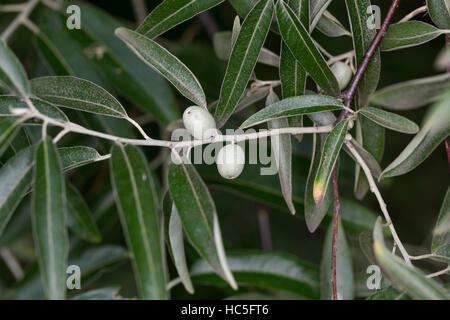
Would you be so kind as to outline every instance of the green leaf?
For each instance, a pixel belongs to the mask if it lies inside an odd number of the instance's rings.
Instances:
[[[365,107],[359,110],[359,112],[369,119],[378,124],[389,129],[400,132],[410,134],[414,134],[419,131],[419,127],[413,122],[406,118],[401,116],[394,113],[388,112],[378,108],[370,107]]]
[[[449,20],[450,12],[450,3],[446,0],[427,0],[426,2],[429,15],[435,25],[442,29],[450,29],[450,18]]]
[[[231,4],[238,14],[240,16],[244,18],[245,18],[257,2],[259,0],[229,0],[230,4]]]
[[[391,51],[416,46],[425,43],[434,39],[444,32],[431,25],[421,21],[407,21],[390,25],[388,30],[382,41],[380,46],[382,51]]]
[[[20,129],[20,125],[23,121],[24,120],[16,117],[8,117],[6,118],[0,118],[0,156],[2,155],[16,135],[19,131]]]
[[[282,192],[287,205],[291,213],[295,215],[296,211],[292,199],[292,152],[291,137],[288,133],[284,135],[271,136],[271,147],[276,163]],[[275,119],[268,122],[268,129],[285,128],[289,126],[288,120],[284,118],[280,119]],[[271,105],[279,100],[277,95],[272,90],[266,100],[266,105]]]
[[[82,238],[91,242],[97,243],[101,241],[101,235],[96,225],[89,208],[79,191],[71,184],[67,184],[68,225],[71,230],[77,235]]]
[[[331,110],[339,110],[343,108],[343,102],[330,96],[318,95],[303,95],[305,96],[287,98],[264,108],[251,116],[241,124],[240,128],[245,128],[259,124],[270,120],[306,114]]]
[[[404,296],[401,292],[391,286],[380,290],[368,297],[367,296],[367,300],[398,300],[402,297]]]
[[[40,55],[48,66],[50,70],[52,70],[55,74],[60,75],[69,75],[73,72],[70,67],[61,55],[61,54],[58,50],[50,40],[45,33],[40,32],[35,35],[36,47]]]
[[[351,252],[347,242],[344,229],[339,218],[338,227],[336,262],[336,272],[337,294],[338,300],[352,300],[354,295],[353,273]],[[331,269],[331,265],[333,230],[333,226],[332,223],[329,227],[326,235],[322,253],[322,257],[320,269],[321,299],[332,300],[333,297]]]
[[[105,157],[100,156],[100,154],[94,149],[89,147],[81,146],[75,146],[73,147],[67,147],[59,148],[58,151],[61,161],[63,167],[65,171],[69,170],[92,163],[101,160]]]
[[[184,245],[183,232],[183,225],[175,205],[172,205],[172,208],[169,221],[168,231],[169,237],[169,241],[171,248],[175,266],[179,276],[185,288],[190,294],[194,294],[194,288],[190,276],[186,260]]]
[[[76,295],[69,300],[115,300],[120,299],[119,294],[118,294],[120,289],[121,288],[117,287],[112,286],[114,287],[108,287],[97,289],[92,290]]]
[[[282,89],[282,97],[285,98],[303,95],[305,93],[305,89],[307,76],[306,72],[301,65],[292,54],[286,44],[282,40],[280,59],[280,77]],[[290,0],[288,3],[297,16],[304,25],[309,25],[309,1],[301,0]]]
[[[361,148],[370,154],[378,167],[383,157],[385,144],[385,129],[375,123],[364,117],[358,117],[356,121],[356,140]],[[355,196],[358,200],[362,200],[368,191],[369,189],[369,184],[366,176],[362,172],[360,167],[355,160],[355,177],[354,192]],[[352,139],[352,143],[358,151],[357,145]],[[362,157],[365,152],[359,152]],[[381,169],[379,169],[378,176],[381,174]],[[364,160],[368,163],[367,159]]]
[[[320,203],[324,199],[328,186],[331,176],[333,170],[335,166],[343,144],[345,138],[347,133],[348,124],[348,120],[345,120],[338,123],[328,135],[324,145],[323,151],[321,157],[321,161],[314,182],[313,193],[313,197],[316,203]]]
[[[103,54],[98,61],[102,69],[119,92],[131,101],[142,107],[157,119],[163,123],[168,123],[179,118],[179,113],[173,96],[168,85],[157,73],[150,69],[134,54],[129,50],[123,42],[114,35],[114,30],[122,25],[105,12],[89,4],[76,2],[75,4],[80,7],[83,14],[82,23],[82,30],[97,42],[107,48],[107,52]]]
[[[44,115],[50,118],[64,122],[69,121],[66,115],[57,107],[45,101],[38,98],[32,98],[31,101],[38,111]],[[11,109],[28,109],[28,107],[19,97],[13,96],[0,96],[0,116],[11,116],[12,114]]]
[[[418,269],[414,267],[406,265],[403,260],[392,254],[385,246],[382,231],[382,225],[381,218],[378,219],[374,229],[374,249],[375,255],[384,272],[388,275],[390,279],[397,287],[407,291],[407,293],[416,299],[425,300],[446,300],[450,299],[449,295],[446,292],[440,285],[430,278],[426,278],[424,274]]]
[[[32,93],[45,100],[58,106],[82,111],[111,116],[128,118],[126,112],[122,106],[112,95],[102,88],[90,81],[70,76],[52,76],[37,78],[31,81]]]
[[[340,91],[338,83],[320,52],[315,46],[313,41],[308,32],[290,8],[285,5],[283,1],[279,1],[276,6],[276,10],[280,31],[284,42],[297,60],[308,73],[315,82],[326,92],[331,95],[338,95]]]
[[[30,92],[30,88],[26,73],[20,62],[13,52],[6,44],[4,41],[0,41],[0,85],[5,85],[8,89],[16,92],[23,97],[27,96]]]
[[[143,154],[138,148],[131,146],[114,145],[112,149],[111,164],[111,178],[123,229],[129,248],[133,253],[132,258],[136,281],[141,299],[165,299],[169,296],[166,287],[166,270],[159,219],[159,203],[157,187],[152,174],[149,169],[148,162]]]
[[[219,100],[215,113],[215,117],[219,127],[232,115],[245,89],[250,78],[269,29],[273,14],[273,0],[261,0],[258,4],[254,6],[244,21],[233,48],[222,84]]]
[[[227,261],[224,254],[224,249],[221,237],[219,224],[215,205],[208,189],[198,173],[192,164],[182,162],[179,164],[172,163],[169,168],[168,179],[170,193],[180,217],[187,237],[200,256],[206,260],[220,276],[228,282],[233,289],[237,288],[234,278],[229,269]]]
[[[322,33],[330,37],[351,36],[351,34],[342,24],[339,20],[328,11],[324,11],[323,15],[320,18],[317,23],[316,28]]]
[[[354,147],[356,151],[359,155],[364,161],[367,165],[372,175],[376,178],[380,177],[381,172],[381,168],[378,162],[372,154],[362,147],[358,141],[354,139],[350,139],[350,144]],[[343,150],[348,151],[347,145],[346,147],[345,145]],[[347,153],[353,158],[352,154],[349,152]],[[357,161],[356,159],[353,160]]]
[[[152,39],[169,30],[179,24],[195,16],[200,13],[209,9],[223,2],[223,0],[165,0],[150,13],[136,31],[143,34]]]
[[[233,43],[233,33],[229,31],[222,31],[214,34],[213,43],[214,50],[216,55],[219,59],[227,61],[229,58],[232,51]],[[259,63],[265,64],[270,66],[279,67],[280,63],[280,57],[271,51],[263,47],[260,52],[257,61]],[[239,33],[238,31],[236,37]]]
[[[8,160],[8,162],[0,168],[0,234],[2,234],[12,215],[26,193],[32,180],[32,170],[34,162],[34,156],[35,146],[24,149]]]
[[[319,272],[317,267],[306,263],[288,254],[273,252],[247,251],[240,251],[229,255],[229,261],[230,267],[238,282],[244,286],[255,286],[270,289],[279,289],[297,293],[306,298],[317,299],[319,296]],[[191,271],[191,275],[194,282],[219,285],[224,283],[213,271],[209,265],[203,261],[199,261],[192,266]]]
[[[450,119],[450,109],[448,106],[450,99],[450,90],[443,98],[441,102],[435,104],[428,112],[425,117],[420,131],[411,141],[408,145],[401,153],[382,173],[382,177],[391,177],[401,175],[411,171],[421,164],[433,151],[450,133],[450,122],[447,120]]]
[[[304,200],[306,225],[312,234],[318,227],[327,213],[333,199],[333,193],[330,184],[328,187],[323,200],[318,204],[314,201],[313,192],[314,180],[321,161],[322,149],[326,138],[326,134],[313,134],[313,147],[311,163],[306,184]]]
[[[36,163],[34,177],[33,208],[32,213],[32,224],[35,243],[37,250],[37,255],[41,277],[46,295],[50,299],[64,299],[66,292],[66,276],[67,258],[69,247],[66,225],[66,196],[65,183],[62,169],[57,150],[55,146],[50,138],[46,138],[39,143],[36,152]]]
[[[431,247],[431,252],[435,252],[442,246],[450,244],[450,186],[447,191],[441,207],[438,219],[435,227],[433,231],[433,235]]]
[[[330,4],[332,0],[311,0],[310,3],[310,22],[311,20],[310,27],[310,32],[312,32],[325,11]]]
[[[446,73],[426,78],[412,80],[405,82],[395,84],[384,88],[378,91],[370,97],[370,102],[388,109],[397,110],[405,110],[412,109],[426,105],[439,99],[450,85],[450,73]]]
[[[122,27],[115,30],[115,34],[144,62],[162,75],[168,80],[187,98],[199,106],[206,108],[206,99],[202,88],[199,82],[193,73],[177,58],[164,48],[149,38],[131,30]]]
[[[370,28],[370,24],[368,22],[372,15],[371,11],[367,12],[367,10],[371,5],[370,0],[346,0],[346,4],[351,26],[351,30],[353,37],[353,44],[356,56],[356,67],[360,66],[368,49],[371,45],[372,41],[376,34],[376,28]],[[378,85],[380,75],[381,63],[380,51],[377,49],[373,57],[364,74],[358,87],[358,94],[359,106],[363,107],[367,105],[368,98],[376,89]]]

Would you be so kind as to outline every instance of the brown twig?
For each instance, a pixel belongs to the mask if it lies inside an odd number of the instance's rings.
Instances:
[[[395,12],[401,0],[393,0],[391,5],[378,33],[377,33],[370,46],[366,52],[363,59],[356,72],[356,73],[351,82],[348,89],[343,93],[342,97],[346,106],[350,107],[353,100],[356,94],[357,89],[360,82],[365,73],[370,62],[377,50],[380,45],[383,38],[386,33],[389,26],[391,22]],[[337,122],[342,120],[348,115],[348,110],[344,109],[339,116]]]
[[[449,136],[445,139],[445,143],[447,155],[449,166],[450,169],[450,138]],[[445,38],[446,40],[446,46],[449,47],[450,47],[450,36],[448,35],[447,34]],[[450,74],[450,65],[449,65],[446,70],[448,74],[449,72]]]
[[[338,300],[337,288],[337,284],[336,257],[338,246],[337,247],[338,231],[338,220],[339,214],[340,204],[339,200],[337,170],[338,172],[338,165],[336,164],[333,170],[332,174],[332,178],[334,197],[333,227],[332,250],[331,264],[332,280],[332,286],[333,300]]]

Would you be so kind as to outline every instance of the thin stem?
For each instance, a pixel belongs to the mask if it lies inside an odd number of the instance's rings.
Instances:
[[[31,13],[35,7],[39,2],[39,0],[29,0],[25,7],[21,12],[9,25],[4,31],[1,35],[0,38],[2,41],[7,42],[9,38],[14,32],[25,20]]]
[[[327,62],[328,65],[330,65],[338,61],[344,60],[346,59],[350,59],[355,55],[355,51],[354,50],[350,50],[352,51],[349,51],[339,55],[331,57]]]
[[[20,263],[8,248],[4,247],[3,247],[1,248],[0,249],[0,255],[16,280],[20,280],[23,279],[24,275],[24,271]]]
[[[11,12],[19,12],[25,9],[27,4],[25,3],[21,3],[23,4],[14,4],[4,5],[0,5],[0,12],[10,13]]]
[[[58,134],[53,140],[53,141],[55,144],[59,142],[68,132],[69,134],[69,130],[65,129],[64,129],[62,130],[58,133]]]
[[[410,256],[410,259],[413,260],[419,260],[431,258],[435,256],[435,254],[429,253],[431,254],[427,254],[416,256]]]
[[[107,140],[140,146],[156,146],[165,147],[173,149],[176,148],[193,147],[205,144],[221,142],[233,142],[235,143],[248,140],[254,140],[282,134],[292,134],[321,133],[330,132],[334,126],[332,125],[317,127],[294,127],[271,129],[264,131],[233,135],[223,135],[219,134],[209,139],[201,140],[179,141],[171,141],[152,139],[134,139],[124,138],[88,129],[72,122],[65,122],[48,117],[40,113],[36,109],[30,99],[25,99],[31,110],[25,116],[41,119],[46,124],[54,125],[66,129],[71,132],[93,136]]]
[[[333,227],[332,247],[331,260],[332,284],[333,300],[338,300],[337,283],[336,257],[338,248],[337,242],[338,238],[338,221],[340,205],[338,187],[338,176],[337,178],[338,165],[336,164],[333,170],[332,174],[332,178],[334,197]]]
[[[446,274],[450,272],[450,267],[448,267],[442,270],[438,271],[437,272],[426,275],[427,278],[431,278]]]
[[[414,17],[419,14],[427,11],[427,6],[425,5],[423,6],[418,8],[408,14],[398,22],[405,22],[410,20]]]
[[[410,257],[398,236],[387,209],[386,203],[384,201],[380,192],[377,187],[369,168],[365,162],[361,157],[352,144],[347,141],[345,143],[349,150],[363,170],[368,180],[371,192],[374,193],[379,203],[380,208],[383,213],[388,226],[394,239],[405,261],[408,265],[412,265],[410,259]]]
[[[132,125],[136,127],[136,128],[146,140],[152,140],[145,132],[141,126],[134,120],[128,117],[125,119],[132,124]]]
[[[357,70],[355,75],[352,80],[346,92],[342,96],[344,99],[344,104],[348,107],[350,107],[353,100],[357,91],[359,84],[363,77],[368,67],[371,60],[372,59],[381,43],[381,41],[386,33],[389,26],[391,22],[395,12],[401,0],[393,0],[391,5],[378,33],[376,35],[371,44],[366,52],[362,61]],[[347,116],[348,112],[347,110],[343,110],[339,116],[337,122],[341,121]]]

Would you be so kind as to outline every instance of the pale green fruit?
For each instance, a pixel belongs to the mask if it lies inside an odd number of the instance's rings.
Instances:
[[[186,109],[183,114],[183,122],[184,126],[190,133],[194,138],[199,140],[206,139],[210,138],[216,134],[216,124],[214,119],[212,115],[204,108],[197,106],[191,106]]]
[[[352,71],[350,67],[346,64],[340,61],[338,61],[331,66],[331,70],[336,78],[339,84],[340,90],[342,90],[346,88],[352,78]]]
[[[242,172],[244,167],[245,161],[245,154],[241,146],[234,144],[228,144],[220,149],[217,156],[216,161],[217,167],[219,172],[221,176],[227,179],[233,179],[239,176]]]

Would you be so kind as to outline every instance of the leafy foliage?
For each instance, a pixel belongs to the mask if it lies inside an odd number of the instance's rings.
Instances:
[[[440,171],[438,181],[416,181],[412,173],[406,187],[389,178],[416,172],[433,175],[446,160],[429,156],[446,141],[448,154],[450,129],[450,72],[436,74],[410,61],[409,52],[429,58],[438,50],[428,50],[450,32],[450,9],[446,0],[429,0],[417,11],[413,3],[403,4],[414,12],[397,21],[395,2],[378,32],[369,0],[347,0],[339,6],[328,0],[230,0],[231,7],[222,0],[177,0],[151,1],[148,15],[133,23],[108,12],[131,12],[129,3],[108,4],[105,10],[86,3],[73,2],[82,10],[81,28],[70,29],[66,9],[70,2],[29,1],[26,6],[0,6],[12,15],[11,20],[1,18],[0,52],[0,299],[67,299],[82,300],[132,298],[147,299],[185,298],[185,291],[195,298],[255,298],[360,299],[449,299],[448,282],[450,255],[449,187]],[[215,165],[241,169],[238,159],[225,156],[225,165],[216,159],[226,144],[232,150],[234,143],[246,149],[244,169],[231,180],[218,175]],[[201,141],[187,123],[191,103],[210,116],[211,135]],[[414,257],[402,239],[404,230],[436,225],[422,237],[431,240],[419,248],[426,253]],[[390,202],[402,189],[401,205],[409,219],[391,218],[382,193],[388,192]],[[375,264],[383,270],[378,289],[368,288],[369,274],[354,272]],[[354,75],[349,87],[332,67],[337,61]],[[434,63],[438,72],[448,71],[448,49],[442,50]],[[362,200],[370,190],[379,204],[352,199]],[[82,291],[73,291],[70,282],[78,276]],[[424,191],[416,201],[410,191],[417,187]],[[397,234],[399,220],[410,224],[402,227],[402,238]],[[409,217],[414,210],[420,211],[421,221]],[[423,214],[418,204],[425,203],[432,208]],[[337,228],[332,222],[333,211],[338,210]],[[399,133],[414,135],[407,144]],[[445,193],[440,209],[433,204]],[[420,270],[416,260],[427,259]],[[259,236],[264,250],[257,250]],[[69,274],[78,267],[82,274]],[[287,252],[301,253],[302,259]],[[436,222],[429,223],[434,211]],[[389,248],[391,236],[395,250]],[[23,33],[15,32],[23,24]],[[408,48],[397,53],[383,53]]]

